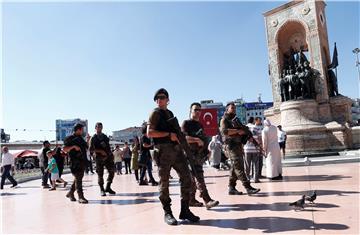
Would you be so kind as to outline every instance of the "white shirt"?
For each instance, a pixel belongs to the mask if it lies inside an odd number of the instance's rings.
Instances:
[[[260,125],[256,125],[249,123],[247,125],[252,133],[254,138],[261,147],[262,144],[262,131],[263,127]],[[255,147],[255,146],[251,141],[247,141],[247,142],[244,146],[244,151],[248,153],[258,153],[259,151],[259,149]]]
[[[280,143],[285,141],[286,136],[286,132],[284,131],[280,131],[279,128],[277,133],[278,137],[278,142]]]
[[[14,159],[13,155],[8,152],[9,153],[3,153],[2,156],[1,166],[4,166],[9,165],[14,166]]]
[[[39,150],[38,155],[39,163],[39,167],[44,167],[43,162],[44,161],[43,150],[45,148],[41,148],[41,150]]]

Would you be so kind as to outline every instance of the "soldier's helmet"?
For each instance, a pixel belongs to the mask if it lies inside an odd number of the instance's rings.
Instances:
[[[164,94],[168,99],[169,97],[169,95],[166,89],[162,88],[160,88],[160,89],[156,91],[154,97],[154,101],[156,101],[157,97],[159,94]]]

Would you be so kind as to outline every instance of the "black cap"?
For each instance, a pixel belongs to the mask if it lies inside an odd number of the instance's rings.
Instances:
[[[50,142],[46,140],[43,142],[44,147],[46,144],[50,144]]]
[[[74,125],[73,130],[75,132],[79,129],[83,128],[84,126],[80,123],[78,123]]]
[[[233,102],[229,102],[226,104],[226,108],[231,105],[235,105],[235,103]]]
[[[160,88],[160,89],[156,91],[154,97],[154,101],[156,101],[157,97],[159,94],[164,94],[168,99],[169,97],[169,95],[166,89],[162,88]]]

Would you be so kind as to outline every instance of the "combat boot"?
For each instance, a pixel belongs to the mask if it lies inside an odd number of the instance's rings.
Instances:
[[[105,192],[109,192],[108,193],[113,195],[117,193],[116,192],[112,190],[110,186],[111,186],[111,183],[107,183],[107,185],[105,191]]]
[[[100,185],[100,195],[102,196],[106,196],[106,195],[103,185]]]
[[[76,201],[76,199],[74,195],[74,192],[73,191],[69,191],[66,195],[66,197],[70,199],[70,201]]]
[[[193,200],[190,200],[189,205],[191,207],[202,207],[203,205],[204,204],[200,202],[195,199],[191,199]]]
[[[209,209],[218,205],[219,205],[219,201],[213,200],[211,199],[210,201],[206,202],[205,201],[205,206],[208,210]]]
[[[174,217],[172,213],[170,205],[165,205],[167,206],[163,206],[164,212],[165,212],[164,217],[164,221],[169,225],[177,225],[178,223],[176,219]]]
[[[246,187],[247,194],[249,195],[258,193],[260,190],[260,189],[253,188],[253,187],[249,185],[250,186]]]
[[[238,191],[235,187],[229,186],[228,194],[231,195],[242,195],[243,193]]]
[[[84,196],[82,192],[80,193],[78,193],[78,198],[79,196],[78,202],[81,204],[87,204],[88,202],[88,201]]]
[[[148,185],[148,183],[144,180],[140,180],[139,184],[140,186],[143,185]]]
[[[200,219],[201,218],[197,216],[192,213],[189,208],[189,203],[187,201],[183,201],[182,199],[181,204],[181,211],[179,217],[179,219],[184,220],[189,220],[191,222],[198,222]]]
[[[152,186],[157,186],[160,184],[153,179],[151,180],[150,180],[149,184],[150,182]]]

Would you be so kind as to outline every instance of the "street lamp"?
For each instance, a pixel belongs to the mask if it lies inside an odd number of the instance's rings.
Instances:
[[[355,66],[358,68],[358,72],[359,88],[359,93],[360,91],[360,69],[359,54],[360,50],[358,47],[354,49],[353,52],[355,55],[356,53],[356,62]],[[358,94],[359,95],[360,97],[360,94]]]

